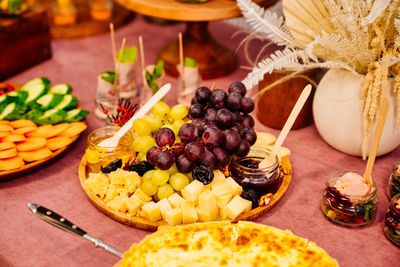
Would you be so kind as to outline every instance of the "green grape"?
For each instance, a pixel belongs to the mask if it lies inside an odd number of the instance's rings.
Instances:
[[[171,108],[170,112],[169,110],[169,115],[172,119],[177,120],[182,119],[186,117],[188,113],[188,108],[183,104],[178,104]]]
[[[174,132],[175,136],[178,136],[179,129],[180,128],[172,124],[166,124],[164,125],[163,126],[163,127],[168,128],[172,130]]]
[[[150,135],[152,130],[152,128],[149,122],[142,118],[137,118],[133,123],[133,127],[134,131],[140,135],[141,136]]]
[[[151,108],[151,112],[154,114],[160,116],[158,117],[162,117],[169,113],[170,108],[165,102],[159,101]]]
[[[143,182],[141,186],[141,187],[145,194],[151,196],[155,195],[158,191],[158,185],[155,184],[152,180],[148,179],[144,181]]]
[[[177,173],[178,171],[176,164],[174,163],[171,168],[168,169],[167,171],[168,171],[170,175]]]
[[[169,183],[172,187],[174,189],[177,191],[180,191],[189,184],[189,178],[185,175],[181,173],[176,173],[172,175],[169,180]]]
[[[152,147],[156,145],[154,138],[150,136],[138,136],[137,139],[136,137],[132,143],[132,147],[135,151],[140,152],[147,153],[148,150]]]
[[[151,131],[154,132],[158,130],[158,129],[162,127],[162,122],[160,117],[154,114],[150,113],[150,114],[143,116],[143,119],[147,121],[150,125],[151,127]]]
[[[150,170],[148,171],[143,175],[142,179],[143,181],[148,180],[152,178],[152,174],[153,174],[155,170]]]
[[[137,155],[140,160],[141,161],[145,161],[146,159],[146,152],[139,152],[138,155]]]
[[[173,123],[173,125],[179,128],[184,124],[187,123],[183,120],[175,120]]]
[[[174,191],[170,184],[165,184],[160,186],[159,186],[158,190],[157,195],[160,200],[164,198],[167,198],[173,194],[174,194]]]
[[[152,180],[155,184],[159,185],[163,185],[167,183],[169,179],[170,175],[168,171],[164,170],[156,170],[152,175]]]

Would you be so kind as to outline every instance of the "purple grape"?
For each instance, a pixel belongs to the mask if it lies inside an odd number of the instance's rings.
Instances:
[[[242,115],[242,119],[241,126],[244,128],[253,128],[254,126],[254,120],[251,116],[246,114],[247,115]]]
[[[213,127],[209,128],[207,128],[204,132],[202,136],[202,143],[206,146],[207,146],[211,147],[220,145],[223,143],[224,137],[223,133],[218,129]]]
[[[252,129],[245,129],[245,130],[242,137],[249,142],[250,146],[254,144],[256,142],[257,138],[257,136],[254,130]]]
[[[217,125],[220,129],[225,129],[230,128],[233,122],[233,117],[231,113],[228,109],[224,108],[223,108],[219,110],[218,111],[216,115],[215,121]]]
[[[249,113],[253,111],[255,106],[255,105],[252,99],[247,97],[243,97],[245,98],[242,98],[240,107],[240,111],[244,113]]]
[[[211,105],[217,108],[218,109],[223,108],[225,105],[225,100],[227,96],[226,92],[221,89],[215,89],[217,90],[213,91],[210,97],[210,101]]]
[[[197,96],[193,97],[191,101],[191,105],[199,103],[199,101],[197,97],[195,97]]]
[[[156,132],[155,137],[155,141],[158,146],[163,147],[167,145],[173,145],[175,141],[175,135],[173,131],[171,129],[167,128],[161,128]]]
[[[157,155],[162,151],[162,148],[158,146],[154,146],[148,150],[146,154],[146,158],[149,163],[154,166],[156,166],[156,160],[155,160]]]
[[[235,122],[231,128],[231,130],[236,131],[241,137],[241,134],[243,130],[242,126],[240,124],[236,122],[236,124]]]
[[[230,130],[226,130],[225,132],[224,130],[225,139],[224,144],[224,148],[228,150],[228,151],[232,151],[239,146],[239,145],[241,141],[240,135],[236,131]]]
[[[203,118],[205,113],[204,108],[202,105],[197,103],[197,104],[192,104],[189,110],[189,115],[193,118]]]
[[[208,108],[207,109],[205,113],[205,119],[211,122],[214,122],[215,120],[216,115],[217,111],[217,109],[215,108],[210,107]]]
[[[193,119],[191,123],[193,124],[198,128],[202,127],[200,126],[203,121],[205,121],[205,119],[203,118],[197,118]]]
[[[158,153],[155,159],[156,163],[156,167],[162,170],[167,170],[167,169],[171,168],[175,161],[175,157],[174,156],[171,152],[167,151],[160,151],[162,152]]]
[[[241,109],[242,97],[239,93],[233,92],[229,94],[226,100],[226,106],[229,110],[234,111],[236,111]]]
[[[215,123],[213,122],[212,122],[205,120],[205,121],[201,123],[200,127],[202,128],[203,132],[207,129],[210,128],[214,128],[219,129]]]
[[[215,165],[219,167],[223,167],[227,165],[229,161],[229,156],[228,152],[221,147],[219,146],[215,146],[217,147],[213,147],[212,152],[215,155],[216,159],[216,163]]]
[[[235,149],[234,154],[239,157],[245,157],[248,153],[250,150],[250,145],[248,141],[243,139],[242,139],[238,147]]]
[[[183,154],[179,156],[176,161],[176,165],[178,169],[181,173],[187,173],[192,171],[196,165],[194,164],[196,163],[187,158],[188,157],[184,154]]]
[[[195,141],[188,143],[185,147],[185,153],[188,158],[193,161],[200,161],[203,159],[205,150],[204,151],[204,146],[200,143],[196,141]]]
[[[243,83],[239,82],[233,82],[229,87],[228,92],[230,93],[234,92],[238,93],[243,97],[244,97],[247,91],[245,85]]]
[[[207,104],[212,93],[212,92],[209,88],[205,87],[201,87],[197,89],[195,96],[199,102],[200,103],[204,105],[206,105]]]
[[[195,141],[199,136],[199,131],[198,129],[194,124],[190,123],[186,123],[182,125],[179,130],[178,135],[182,142],[186,144],[192,141]]]
[[[216,158],[214,154],[206,147],[205,148],[204,156],[203,159],[199,162],[203,165],[207,167],[211,167],[215,164],[216,160]]]
[[[231,112],[233,121],[235,122],[239,122],[239,124],[242,120],[242,117],[240,113],[241,112],[235,111],[237,112]]]

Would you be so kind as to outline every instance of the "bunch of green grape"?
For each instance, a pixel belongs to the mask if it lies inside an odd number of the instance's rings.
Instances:
[[[139,153],[138,154],[140,160],[146,160],[146,154],[149,149],[156,145],[155,141],[153,136],[157,130],[163,127],[171,129],[177,137],[179,129],[183,125],[191,120],[187,117],[188,113],[188,109],[185,105],[181,104],[176,105],[170,109],[168,105],[161,101],[152,106],[151,113],[135,120],[133,123],[134,139],[132,145],[132,149]],[[180,143],[178,136],[174,143]]]
[[[175,164],[168,170],[161,170],[157,169],[148,171],[143,175],[141,188],[147,195],[152,196],[157,200],[160,200],[168,197],[175,193],[175,191],[179,192],[180,191],[189,184],[192,179],[189,175],[179,173],[177,168]]]

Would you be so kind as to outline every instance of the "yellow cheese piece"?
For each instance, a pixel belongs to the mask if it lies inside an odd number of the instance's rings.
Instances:
[[[135,172],[133,172],[129,171],[127,175],[124,176],[125,180],[125,188],[126,188],[128,192],[132,193],[135,192],[136,189],[140,187],[141,181],[141,177]]]
[[[193,203],[196,203],[200,194],[204,189],[204,184],[197,180],[194,180],[184,188],[181,191],[181,193],[184,199],[187,200],[188,200]]]
[[[230,187],[232,191],[233,195],[240,195],[243,191],[242,185],[241,187],[232,177],[228,177],[227,179],[226,177],[226,182]]]
[[[233,192],[232,192],[222,195],[216,197],[216,204],[220,209],[224,209],[227,205],[232,199],[234,196]]]
[[[182,200],[183,202],[184,200],[181,196],[176,193],[175,193],[169,197],[168,198],[169,203],[171,204],[173,208],[180,208]]]
[[[152,200],[153,199],[149,196],[139,187],[138,190],[137,188],[133,195],[137,196],[140,200],[144,202],[148,202]]]
[[[220,219],[224,220],[228,219],[228,216],[224,209],[218,209],[218,214]]]
[[[117,196],[112,200],[107,203],[108,206],[115,210],[123,212],[127,211],[128,208],[125,201],[130,198],[126,197],[128,196],[122,195],[118,195],[120,196]]]
[[[181,203],[182,215],[182,223],[185,224],[195,223],[198,219],[198,217],[196,209],[189,201],[185,201]]]
[[[167,210],[165,214],[165,221],[170,225],[175,226],[173,225],[178,225],[182,223],[182,210],[179,208],[175,208],[173,209]]]
[[[241,213],[245,212],[250,211],[252,206],[252,202],[248,200],[244,199],[237,195],[228,203],[228,204],[223,210],[229,218],[233,220],[237,218]]]
[[[204,211],[208,213],[213,210],[217,207],[217,204],[215,196],[211,190],[207,189],[200,194],[200,195],[198,199],[198,205],[201,210]]]
[[[211,211],[207,212],[202,210],[198,207],[197,206],[196,211],[198,216],[198,220],[202,222],[207,222],[216,220],[216,219],[218,215],[218,208],[216,207]]]
[[[122,191],[123,187],[122,185],[110,184],[107,189],[104,201],[107,202],[114,199],[118,194]]]
[[[231,186],[224,181],[223,182],[219,182],[212,185],[211,187],[214,194],[217,197],[221,195],[224,195],[232,192]]]
[[[107,176],[105,174],[101,173],[90,173],[88,179],[86,179],[85,184],[90,191],[95,194],[100,196],[100,198],[104,198],[106,194],[109,184],[109,180]]]
[[[225,175],[219,170],[215,170],[214,173],[214,177],[211,183],[207,185],[205,185],[205,189],[209,189],[211,190],[212,185],[215,184],[222,182],[226,181],[225,180]]]
[[[128,213],[134,216],[135,216],[140,209],[142,205],[143,202],[137,197],[133,195],[129,198],[124,200],[128,210]]]
[[[172,209],[172,207],[167,198],[163,198],[163,199],[157,202],[157,204],[160,208],[161,213],[163,220],[166,220],[165,215],[165,214],[168,210]]]
[[[255,143],[254,146],[259,146],[264,147],[267,145],[271,145],[275,143],[276,139],[277,138],[273,135],[269,133],[264,132],[260,132],[256,131],[257,138]]]
[[[161,219],[162,218],[160,208],[155,202],[151,201],[143,205],[141,210],[143,213],[144,217],[150,220],[155,222]]]
[[[124,185],[125,183],[125,176],[127,172],[129,173],[129,172],[121,169],[117,169],[117,170],[112,172],[108,174],[109,180],[110,178],[110,183],[113,184]]]

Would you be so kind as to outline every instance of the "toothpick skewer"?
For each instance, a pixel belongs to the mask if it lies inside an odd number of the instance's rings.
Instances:
[[[120,63],[122,59],[123,51],[125,46],[126,38],[123,38],[122,43],[118,60],[116,65],[115,72],[115,76],[111,93],[114,95],[116,91],[116,89],[119,73]]]
[[[115,67],[116,65],[116,53],[115,38],[114,27],[113,23],[110,23],[110,30],[111,40],[112,52],[114,64]]]
[[[373,167],[375,160],[377,151],[382,133],[389,107],[389,102],[387,97],[385,97],[382,104],[378,119],[376,128],[371,146],[367,164],[366,169],[363,176],[367,183],[371,186],[372,186],[372,180],[371,176]]]
[[[179,56],[180,66],[182,79],[182,91],[186,90],[185,89],[184,78],[184,61],[183,48],[182,33],[179,33]]]
[[[213,91],[214,91],[215,87],[215,83],[213,83],[210,90]]]
[[[141,103],[147,100],[145,95],[147,86],[147,82],[145,76],[145,63],[144,52],[143,41],[142,36],[139,36],[139,49],[141,61],[141,69],[143,84],[141,88],[140,97],[141,101],[140,101]]]
[[[139,36],[139,47],[141,59],[141,63],[142,73],[144,73],[145,67],[145,61],[144,54],[143,41],[142,36]]]

